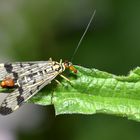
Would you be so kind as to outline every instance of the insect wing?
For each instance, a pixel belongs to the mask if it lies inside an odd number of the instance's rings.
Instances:
[[[16,87],[14,91],[8,94],[8,95],[2,103],[0,109],[0,114],[6,115],[14,111],[15,110],[30,98],[34,95],[41,89],[46,85],[52,81],[52,80],[60,73],[54,70],[56,69],[53,69],[53,65],[54,61],[50,60],[49,61],[45,61],[29,62],[19,63],[21,62],[15,63],[0,64],[0,79],[2,80],[6,77],[8,77],[12,79],[14,79]]]
[[[40,61],[28,62],[24,62],[8,63],[0,63],[0,81],[1,81],[6,77],[14,79],[19,79],[17,78],[21,76],[21,74],[25,74],[25,75],[29,74],[30,71],[34,71],[34,72],[39,70],[41,68],[46,66],[47,65],[49,66],[50,64],[51,66],[53,61],[49,60],[50,61]]]
[[[18,108],[25,102],[33,96],[45,86],[51,82],[58,74],[57,72],[52,73],[54,74],[49,74],[45,76],[45,78],[41,81],[37,83],[36,83],[33,85],[24,85],[23,87],[19,87],[14,91],[8,95],[2,103],[0,109],[0,114],[5,115],[9,114],[16,110]]]

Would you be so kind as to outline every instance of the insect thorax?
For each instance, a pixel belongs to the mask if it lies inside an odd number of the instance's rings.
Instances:
[[[65,64],[61,62],[63,61],[61,59],[60,62],[53,61],[52,71],[53,69],[53,71],[57,71],[59,73],[63,73],[61,72],[65,71]]]

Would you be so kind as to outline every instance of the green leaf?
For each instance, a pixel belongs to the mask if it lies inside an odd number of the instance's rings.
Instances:
[[[78,71],[77,75],[71,73],[66,77],[70,78],[70,82],[69,82],[64,79],[60,80],[61,84],[62,85],[53,83],[49,85],[45,86],[47,87],[39,93],[30,100],[30,102],[41,105],[45,105],[54,104],[56,114],[63,114],[67,113],[70,114],[74,113],[89,114],[101,113],[112,114],[121,116],[126,117],[133,120],[140,121],[140,68],[138,67],[134,70],[130,72],[131,73],[127,76],[118,76],[94,69],[90,69],[79,66],[74,66],[76,67]]]

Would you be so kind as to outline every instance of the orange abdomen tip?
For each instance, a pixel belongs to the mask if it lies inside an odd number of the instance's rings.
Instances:
[[[6,86],[5,82],[3,80],[0,85],[1,85],[2,88],[5,88]]]
[[[0,85],[2,88],[10,88],[14,87],[15,84],[13,79],[9,78],[7,78],[3,80]]]

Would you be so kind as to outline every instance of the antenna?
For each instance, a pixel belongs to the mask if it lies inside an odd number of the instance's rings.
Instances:
[[[78,50],[79,46],[81,45],[82,41],[88,30],[93,19],[96,13],[96,9],[95,9],[92,15],[86,28],[78,43],[78,44],[71,58],[71,63],[73,59]]]

